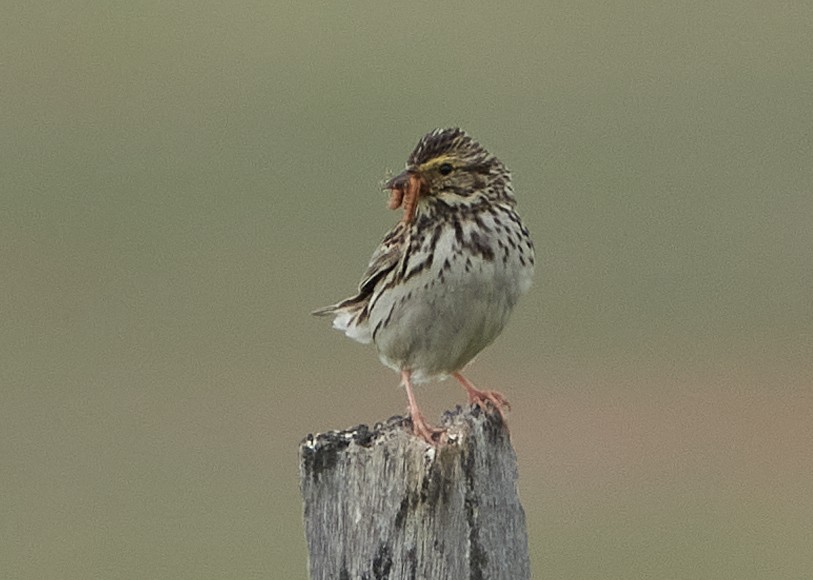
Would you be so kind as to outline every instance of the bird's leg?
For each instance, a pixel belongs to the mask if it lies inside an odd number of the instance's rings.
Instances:
[[[443,429],[432,427],[428,425],[419,409],[413,390],[411,379],[411,372],[407,370],[401,370],[401,380],[406,390],[409,404],[409,414],[412,422],[414,434],[420,437],[431,445],[437,445],[439,441],[439,437],[444,431]]]
[[[466,389],[468,396],[468,400],[470,404],[475,404],[485,411],[487,402],[491,403],[498,412],[505,424],[504,408],[510,410],[510,405],[507,399],[501,393],[494,391],[483,391],[479,390],[459,372],[456,372],[451,375]]]

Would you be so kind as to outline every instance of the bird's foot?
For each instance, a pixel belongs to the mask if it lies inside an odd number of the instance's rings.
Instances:
[[[474,387],[473,384],[459,373],[453,373],[454,378],[466,389],[469,403],[477,406],[484,411],[488,411],[488,405],[492,406],[498,413],[504,424],[506,419],[504,410],[511,410],[510,404],[506,397],[499,392],[488,390],[480,390]]]
[[[429,444],[433,446],[437,446],[443,442],[446,433],[446,429],[431,426],[426,421],[421,413],[410,412],[410,418],[414,434],[424,440]]]
[[[505,409],[510,411],[511,407],[509,401],[500,392],[487,390],[485,391],[478,391],[475,393],[470,392],[468,397],[469,403],[474,404],[484,410],[489,403],[502,415],[504,409]]]

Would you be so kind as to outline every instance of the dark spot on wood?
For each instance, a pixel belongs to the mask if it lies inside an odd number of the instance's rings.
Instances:
[[[441,461],[437,461],[432,464],[422,482],[420,491],[418,501],[425,504],[433,511],[437,510],[439,505],[447,503],[452,489],[452,479],[450,476],[450,466],[448,462]]]
[[[419,493],[419,503],[424,503],[428,500],[429,496],[430,477],[425,477],[421,483],[421,487]]]
[[[411,502],[410,501],[410,495],[408,494],[403,497],[401,502],[394,522],[397,529],[402,529],[404,525],[406,517],[409,511]]]
[[[303,447],[303,462],[314,481],[318,481],[324,472],[332,469],[336,466],[340,456],[349,444],[349,440],[336,434],[331,434],[334,436],[322,436],[319,447],[316,450],[311,447]],[[313,436],[309,434],[309,439],[312,440]]]
[[[359,445],[363,447],[370,447],[373,442],[375,437],[375,433],[370,430],[367,425],[363,424],[358,426],[358,428],[354,438],[355,442]]]
[[[406,557],[408,565],[409,580],[417,580],[417,561],[416,550],[414,546],[408,550]]]
[[[485,580],[485,573],[488,563],[488,557],[480,542],[479,536],[480,526],[477,516],[479,509],[475,487],[476,476],[475,455],[474,450],[470,450],[462,457],[462,464],[464,475],[466,479],[466,492],[464,506],[469,534],[470,558],[471,567],[470,572],[470,580]]]
[[[505,445],[506,427],[504,422],[499,413],[493,412],[486,412],[484,415],[486,420],[483,425],[483,431],[490,445]]]
[[[389,577],[390,571],[392,567],[392,557],[390,548],[386,543],[382,542],[379,546],[378,552],[373,562],[372,570],[374,575],[374,580],[387,580]]]

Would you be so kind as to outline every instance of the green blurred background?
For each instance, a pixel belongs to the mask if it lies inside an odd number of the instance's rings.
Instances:
[[[352,292],[376,244],[396,219],[379,187],[388,170],[398,171],[420,136],[434,127],[460,125],[512,168],[521,212],[536,240],[539,269],[535,285],[500,338],[467,373],[478,386],[503,390],[515,405],[511,417],[536,578],[809,578],[813,568],[813,9],[807,2],[551,2],[520,5],[441,3],[93,2],[11,3],[0,22],[0,268],[0,575],[4,578],[305,579],[306,561],[297,478],[297,444],[306,433],[374,422],[405,410],[404,394],[370,349],[352,342],[307,313]],[[418,390],[431,418],[464,399],[462,389],[447,381]]]

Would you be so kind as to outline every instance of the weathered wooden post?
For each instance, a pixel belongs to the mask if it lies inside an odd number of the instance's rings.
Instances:
[[[516,458],[505,427],[498,415],[459,409],[445,414],[443,424],[448,428],[448,442],[435,449],[409,433],[402,417],[394,417],[371,428],[363,425],[346,431],[307,436],[300,445],[300,471],[311,580],[492,579],[520,580],[531,578],[524,512],[518,498]]]

